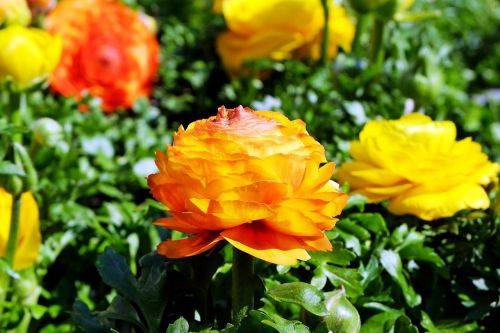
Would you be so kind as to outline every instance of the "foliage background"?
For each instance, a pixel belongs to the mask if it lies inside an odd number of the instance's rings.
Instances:
[[[86,315],[86,310],[105,310],[117,293],[132,303],[145,323],[150,306],[124,294],[124,290],[106,280],[106,273],[96,267],[97,258],[108,246],[125,259],[110,253],[102,259],[130,267],[132,275],[145,270],[138,269],[138,259],[152,251],[161,238],[169,237],[169,231],[156,229],[151,222],[163,214],[161,207],[151,199],[144,177],[154,171],[153,161],[155,150],[164,150],[178,126],[215,114],[217,106],[233,107],[240,104],[260,109],[278,109],[291,118],[301,118],[307,123],[308,131],[325,145],[329,159],[339,164],[348,159],[348,142],[355,138],[366,121],[378,118],[397,118],[413,105],[436,119],[449,119],[456,123],[460,138],[473,136],[493,160],[500,160],[500,3],[495,0],[467,0],[417,1],[412,11],[440,10],[441,17],[421,22],[391,23],[385,47],[387,57],[382,70],[374,75],[367,71],[367,55],[341,54],[325,68],[315,63],[290,60],[280,63],[257,61],[249,65],[256,70],[270,70],[270,75],[264,79],[249,77],[230,80],[225,73],[214,48],[214,39],[224,28],[223,18],[211,12],[211,1],[155,0],[127,0],[126,5],[143,10],[157,20],[162,60],[152,100],[138,100],[131,111],[108,115],[101,112],[98,100],[89,99],[90,112],[80,113],[75,101],[54,95],[47,90],[33,89],[28,96],[33,118],[51,117],[64,127],[63,136],[51,144],[33,144],[31,148],[40,179],[37,197],[41,210],[44,243],[37,275],[41,277],[42,292],[38,304],[31,306],[34,319],[30,327],[31,332],[71,332],[77,329],[69,311],[77,298],[77,322],[97,325],[113,323],[127,332],[127,324],[104,314],[97,321]],[[415,332],[495,332],[494,319],[499,316],[500,268],[499,212],[500,202],[492,188],[493,206],[487,213],[463,212],[454,218],[428,223],[409,217],[397,218],[388,214],[382,205],[366,205],[362,198],[353,196],[337,228],[329,234],[336,250],[330,255],[316,254],[311,261],[289,268],[258,263],[261,287],[271,288],[281,283],[303,281],[327,292],[343,285],[351,302],[357,307],[364,324],[361,332]],[[160,327],[165,327],[182,315],[191,323],[191,329],[216,319],[222,329],[229,320],[222,315],[229,302],[228,290],[230,254],[226,249],[207,257],[165,263],[163,258],[147,257],[167,278],[167,286],[150,284],[165,296],[166,308]],[[242,327],[250,330],[256,319],[269,318],[276,326],[284,320],[302,320],[315,328],[298,306],[280,303],[265,295],[262,288],[257,299],[264,298],[262,311],[248,316]],[[441,76],[440,84],[430,89],[415,82],[415,73]],[[426,57],[433,67],[426,70],[421,65]],[[191,309],[197,303],[199,322]],[[15,320],[16,310],[9,315]],[[369,42],[367,33],[362,42]]]

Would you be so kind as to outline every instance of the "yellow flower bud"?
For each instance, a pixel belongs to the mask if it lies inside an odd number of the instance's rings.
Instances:
[[[0,31],[0,81],[11,80],[18,89],[23,89],[40,82],[48,77],[49,74],[53,71],[59,60],[62,48],[62,42],[59,37],[55,37],[40,29],[30,28],[26,28],[19,26],[11,26]]]
[[[31,12],[25,0],[0,0],[0,24],[12,25],[15,24],[26,26],[30,24],[31,18]]]
[[[14,270],[21,270],[30,267],[37,260],[41,243],[41,239],[38,207],[33,195],[29,192],[24,192],[21,198],[21,208],[19,229],[17,246],[14,258]],[[12,195],[7,192],[2,188],[0,188],[0,257],[4,256],[6,249],[9,236],[12,204],[13,200]]]

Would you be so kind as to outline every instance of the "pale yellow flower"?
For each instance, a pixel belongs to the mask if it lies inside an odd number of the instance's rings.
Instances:
[[[12,25],[16,24],[26,26],[30,24],[31,18],[31,12],[25,0],[0,0],[0,24]]]
[[[33,196],[30,192],[24,192],[21,198],[21,208],[19,229],[17,246],[14,258],[14,270],[21,270],[32,266],[38,257],[41,241],[40,227],[38,206]],[[13,200],[11,194],[0,188],[0,257],[5,255],[6,248],[9,236],[12,204]]]
[[[23,89],[39,82],[47,78],[49,74],[53,71],[59,60],[62,48],[62,43],[59,37],[55,37],[43,30],[34,28],[27,28],[19,26],[10,26],[5,29],[0,30],[0,81],[11,80],[18,88]]]
[[[434,121],[425,115],[415,113],[404,116],[398,120],[381,120],[369,122],[360,133],[359,141],[352,141],[350,151],[354,161],[344,164],[339,171],[339,181],[348,182],[353,191],[364,195],[373,202],[389,200],[388,210],[397,215],[408,214],[415,215],[425,220],[431,220],[452,216],[457,212],[464,209],[485,209],[489,207],[490,201],[486,192],[482,186],[497,180],[500,165],[489,161],[487,156],[481,150],[481,146],[469,138],[457,141],[455,124],[450,121]]]

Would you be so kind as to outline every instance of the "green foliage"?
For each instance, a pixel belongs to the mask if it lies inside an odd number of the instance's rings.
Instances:
[[[257,262],[255,290],[256,308],[231,317],[231,250],[219,247],[207,255],[172,261],[151,252],[161,240],[170,237],[170,231],[152,226],[154,220],[164,215],[164,207],[151,199],[145,177],[155,171],[154,153],[172,142],[172,133],[180,126],[215,114],[218,106],[248,105],[255,108],[279,110],[289,117],[304,119],[309,133],[324,144],[328,159],[340,164],[348,159],[349,141],[355,139],[364,124],[373,118],[397,118],[404,112],[420,110],[436,119],[451,119],[458,126],[458,138],[473,137],[493,160],[500,158],[500,104],[498,94],[500,83],[500,7],[496,0],[438,1],[417,1],[412,11],[440,12],[440,16],[424,22],[388,22],[384,64],[379,69],[370,66],[367,52],[370,27],[361,37],[361,52],[339,55],[325,67],[312,61],[287,60],[280,63],[265,59],[248,62],[249,76],[230,79],[222,67],[213,42],[224,26],[223,18],[211,12],[211,1],[126,0],[133,8],[140,8],[157,19],[162,58],[151,101],[138,100],[131,110],[104,115],[98,99],[83,98],[90,110],[81,113],[77,101],[55,95],[40,85],[27,92],[29,111],[19,124],[13,125],[3,107],[16,103],[0,90],[0,183],[2,187],[25,186],[30,162],[36,171],[36,197],[40,207],[43,241],[40,261],[33,272],[15,273],[4,260],[0,260],[0,273],[11,277],[12,288],[0,291],[10,301],[1,303],[7,310],[0,315],[0,332],[18,328],[26,317],[32,318],[26,332],[110,332],[111,328],[119,332],[326,332],[336,325],[334,313],[353,305],[361,321],[360,332],[494,332],[499,311],[500,273],[500,228],[498,188],[489,187],[493,206],[488,212],[460,212],[457,216],[428,223],[409,216],[392,217],[382,205],[368,204],[363,196],[353,195],[335,228],[328,233],[334,251],[310,253],[312,259],[289,268]],[[328,301],[342,289],[343,304],[329,308]],[[19,136],[30,159],[18,146],[16,161],[12,140]]]

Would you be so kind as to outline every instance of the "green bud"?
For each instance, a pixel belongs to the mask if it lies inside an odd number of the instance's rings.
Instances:
[[[50,118],[41,118],[36,120],[33,126],[33,132],[35,141],[38,145],[52,147],[56,145],[59,141],[63,139],[63,129],[61,125],[56,121]]]
[[[23,191],[23,181],[20,176],[9,175],[11,176],[7,176],[7,177],[3,182],[5,190],[14,196],[14,195],[18,195],[22,193]]]
[[[41,287],[40,287],[33,267],[27,269],[20,272],[20,278],[15,280],[14,281],[14,291],[19,298],[21,304],[28,306],[37,304],[39,296],[41,292]]]
[[[323,318],[329,331],[337,333],[359,333],[361,326],[361,322],[360,317],[356,309],[347,299],[345,295],[345,291],[343,287],[341,287],[337,290],[332,292],[325,293],[325,301],[327,310],[330,314]]]

